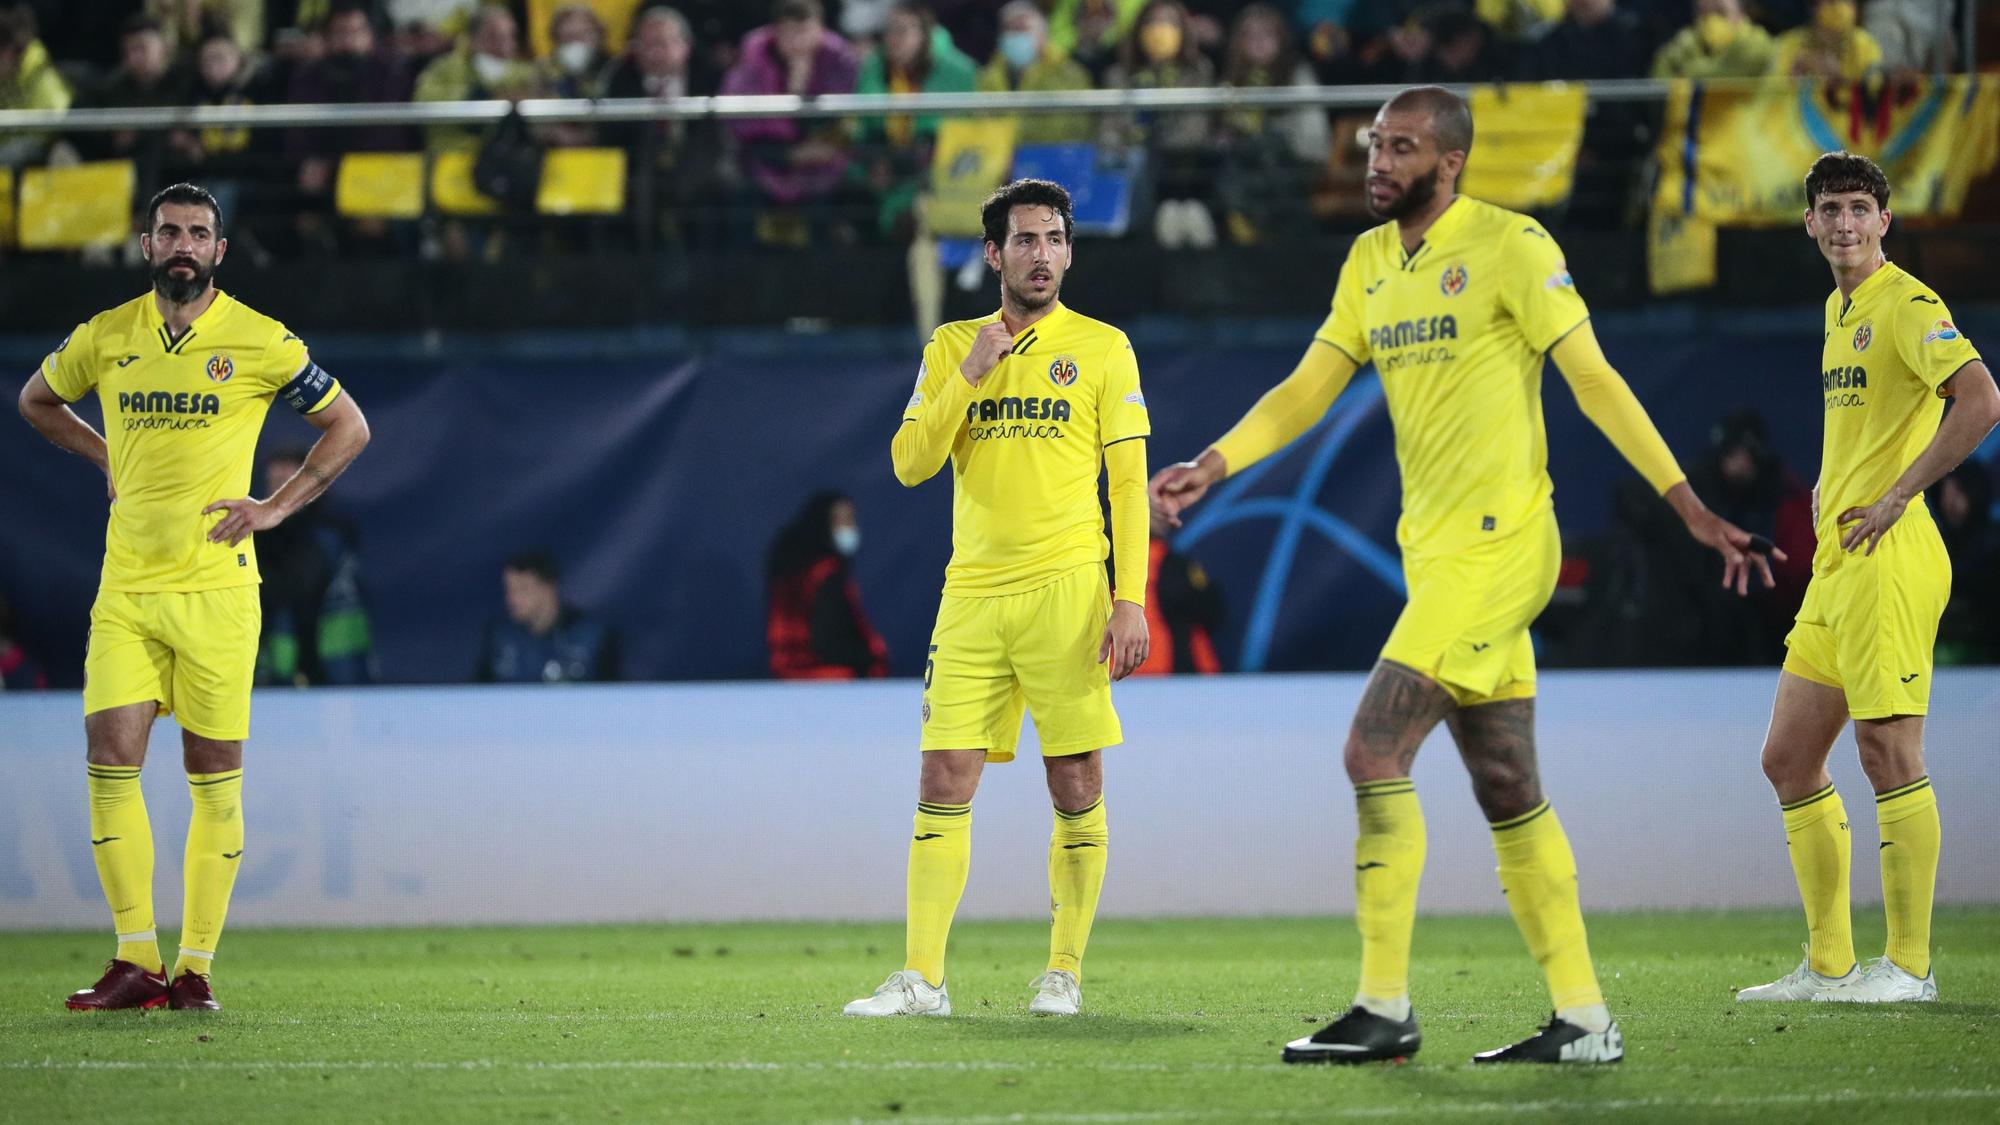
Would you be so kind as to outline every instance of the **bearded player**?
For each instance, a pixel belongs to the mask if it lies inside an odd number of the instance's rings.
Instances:
[[[1535,668],[1528,628],[1552,595],[1560,558],[1539,393],[1544,356],[1552,353],[1584,412],[1683,518],[1691,535],[1726,558],[1724,581],[1743,593],[1754,568],[1770,583],[1768,565],[1748,535],[1704,509],[1629,387],[1602,355],[1559,248],[1535,220],[1454,193],[1474,134],[1467,104],[1439,87],[1406,89],[1381,109],[1369,132],[1368,203],[1386,223],[1357,238],[1340,272],[1330,314],[1295,371],[1197,459],[1162,471],[1152,482],[1153,503],[1171,523],[1218,481],[1277,451],[1316,423],[1362,365],[1374,362],[1388,402],[1404,486],[1398,532],[1409,597],[1365,689],[1345,743],[1345,765],[1357,797],[1356,912],[1362,943],[1359,990],[1349,1013],[1284,1050],[1286,1062],[1347,1062],[1408,1057],[1422,1042],[1408,990],[1408,961],[1426,833],[1410,771],[1419,745],[1440,721],[1451,730],[1490,828],[1509,908],[1547,979],[1555,1015],[1536,1035],[1475,1057],[1476,1062],[1616,1063],[1624,1048],[1590,962],[1571,849],[1539,781],[1533,735]]]
[[[28,381],[18,400],[22,415],[51,442],[90,461],[107,475],[111,500],[100,589],[91,613],[84,695],[90,847],[113,918],[118,948],[102,978],[67,999],[69,1009],[218,1009],[209,976],[244,847],[243,758],[260,621],[253,533],[270,529],[317,496],[359,454],[370,436],[362,412],[283,325],[250,309],[212,285],[227,250],[218,203],[201,187],[177,183],[154,196],[140,245],[151,268],[152,291],[79,325]],[[184,856],[185,899],[178,957],[169,975],[158,950],[152,895],[154,844],[139,779],[153,721],[170,712],[178,718],[193,809]],[[295,475],[263,501],[246,497],[257,435],[274,397],[303,415],[322,434]],[[107,431],[101,436],[69,408],[94,390]]]
[[[948,932],[969,871],[971,803],[985,764],[1013,759],[1025,709],[1035,721],[1055,818],[1048,859],[1053,918],[1049,961],[1028,1007],[1036,1015],[1065,1016],[1079,1012],[1081,965],[1105,873],[1108,832],[1102,793],[1102,749],[1123,741],[1109,686],[1144,662],[1149,641],[1143,606],[1148,554],[1145,443],[1150,427],[1135,355],[1124,332],[1069,310],[1058,298],[1072,255],[1070,197],[1057,183],[1022,179],[998,189],[982,206],[986,262],[1001,278],[1002,308],[988,317],[942,325],[925,348],[915,388],[891,448],[897,478],[914,488],[951,463],[954,484],[953,547],[925,671],[919,797],[908,861],[906,962],[875,993],[845,1006],[850,1016],[950,1015],[944,963]],[[1109,477],[1110,543],[1099,495],[1100,475]],[[1106,548],[1116,567],[1116,590],[1106,589]]]
[[[1805,179],[1806,227],[1830,266],[1837,286],[1825,304],[1821,388],[1824,418],[1822,468],[1814,494],[1817,544],[1809,586],[1788,642],[1761,762],[1780,804],[1790,857],[1809,924],[1806,959],[1778,981],[1739,991],[1738,1001],[1932,1001],[1937,995],[1929,938],[1941,833],[1936,794],[1924,764],[1923,739],[1937,626],[1950,593],[1951,567],[1942,538],[1920,494],[1976,449],[2000,418],[2000,393],[1991,374],[1935,292],[1886,259],[1880,243],[1891,223],[1890,186],[1882,170],[1865,157],[1837,151],[1820,156]],[[1849,907],[1850,838],[1847,812],[1825,766],[1834,743],[1851,717],[1862,767],[1874,791],[1887,936],[1886,953],[1863,968],[1855,961]]]

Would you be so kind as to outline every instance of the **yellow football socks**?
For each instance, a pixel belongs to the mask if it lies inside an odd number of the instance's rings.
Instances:
[[[1788,849],[1807,917],[1809,937],[1807,959],[1809,967],[1822,976],[1838,978],[1845,975],[1856,965],[1851,930],[1849,881],[1851,858],[1851,839],[1845,805],[1831,784],[1823,789],[1797,801],[1781,804]]]
[[[1056,808],[1048,862],[1052,910],[1052,925],[1049,970],[1065,970],[1080,977],[1080,966],[1096,911],[1107,866],[1108,829],[1102,796],[1085,808],[1071,813]]]
[[[919,802],[909,854],[907,881],[906,968],[917,970],[932,985],[944,984],[944,960],[950,926],[967,881],[971,848],[971,806]]]
[[[1356,923],[1362,937],[1361,976],[1357,1003],[1395,1019],[1397,1010],[1407,1012],[1408,972],[1417,894],[1426,852],[1425,824],[1413,784],[1407,777],[1359,784],[1355,787],[1359,827],[1355,853]]]
[[[1553,1007],[1560,1013],[1581,1009],[1600,1009],[1604,1002],[1590,958],[1578,892],[1576,864],[1565,832],[1547,801],[1519,816],[1490,824],[1498,863],[1498,873],[1511,913],[1548,982]]]
[[[1931,973],[1929,944],[1935,880],[1939,860],[1941,827],[1934,790],[1927,776],[1876,796],[1876,808],[1880,833],[1880,858],[1888,937],[1886,952],[1892,962],[1921,979]]]
[[[175,978],[188,971],[208,976],[244,848],[244,824],[241,811],[242,769],[218,773],[187,775],[193,804],[184,862],[185,894],[180,950],[173,972]]]
[[[149,820],[141,789],[139,768],[88,764],[87,769],[92,855],[113,919],[118,941],[116,958],[156,973],[164,968],[156,940],[152,882],[155,855]]]

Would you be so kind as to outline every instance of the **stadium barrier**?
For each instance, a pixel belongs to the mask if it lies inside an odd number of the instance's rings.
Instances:
[[[906,680],[862,685],[613,686],[576,689],[398,689],[259,692],[247,762],[248,848],[230,919],[235,926],[517,923],[647,919],[900,918],[921,688]],[[1352,910],[1353,803],[1339,765],[1339,746],[1363,678],[1339,675],[1145,680],[1116,688],[1128,742],[1106,759],[1113,856],[1103,909],[1119,916],[1319,914]],[[1777,671],[1545,673],[1541,685],[1538,735],[1545,785],[1575,844],[1587,910],[1659,910],[1796,904],[1779,815],[1757,762]],[[108,926],[87,843],[79,704],[75,695],[0,696],[0,930]],[[1938,671],[1926,746],[1945,825],[1939,902],[2000,902],[2000,854],[1981,812],[2000,805],[1992,725],[2000,710],[2000,669]],[[966,917],[1036,917],[1046,910],[1045,856],[1051,816],[1029,737],[1017,763],[989,768],[978,803]],[[1427,912],[1502,912],[1489,837],[1447,736],[1436,734],[1415,767],[1431,843],[1420,905]],[[179,856],[188,807],[171,721],[159,724],[145,784],[160,855],[155,886],[163,925],[179,916]],[[1879,900],[1874,823],[1851,741],[1843,739],[1830,765],[1853,814],[1855,903]]]

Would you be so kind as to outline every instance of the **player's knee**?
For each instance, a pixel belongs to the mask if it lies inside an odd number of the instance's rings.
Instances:
[[[95,716],[86,718],[87,760],[90,764],[104,766],[135,767],[143,765],[146,752],[148,727],[122,723],[89,721]]]
[[[1343,752],[1344,765],[1350,782],[1355,785],[1407,776],[1408,768],[1393,747],[1376,744],[1355,731],[1350,733]]]
[[[1798,793],[1811,787],[1810,783],[1819,775],[1823,768],[1821,761],[1799,753],[1794,749],[1778,743],[1767,741],[1762,752],[1761,764],[1765,777],[1780,795]]]
[[[1521,769],[1512,763],[1489,762],[1475,765],[1470,770],[1475,799],[1489,821],[1507,820],[1532,810],[1543,799],[1534,771]]]
[[[1901,732],[1884,730],[1865,723],[1857,724],[1856,739],[1860,763],[1873,788],[1878,792],[1908,784],[1924,775],[1924,766],[1920,741],[1902,737]]]

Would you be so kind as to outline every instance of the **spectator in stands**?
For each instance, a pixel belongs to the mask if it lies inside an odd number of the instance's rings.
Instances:
[[[325,55],[296,69],[286,93],[287,101],[304,104],[382,104],[408,101],[413,88],[408,62],[379,34],[368,5],[362,0],[336,0],[324,26]],[[292,129],[286,136],[286,150],[296,170],[296,184],[307,214],[330,212],[335,173],[340,156],[347,152],[406,151],[414,146],[414,136],[403,126],[359,126],[344,128]],[[313,220],[310,233],[318,234],[324,226]]]
[[[1959,57],[1954,40],[1952,18],[1956,5],[1935,0],[1871,0],[1862,18],[1866,32],[1876,40],[1883,53],[1882,65],[1886,70],[1908,72],[1929,72],[1937,61],[1937,51],[1943,50],[1943,71],[1956,70]]]
[[[502,573],[506,617],[489,620],[482,638],[474,678],[480,682],[523,683],[554,683],[607,681],[619,679],[617,635],[608,627],[562,600],[559,588],[560,570],[553,556],[543,550],[517,552],[505,562]]]
[[[302,686],[366,684],[379,681],[366,595],[362,580],[356,527],[325,495],[276,527],[257,534],[262,624],[256,675],[258,683]],[[265,462],[266,493],[275,491],[294,476],[305,463],[306,449],[297,447],[280,450]]]
[[[1694,0],[1694,23],[1678,32],[1655,56],[1652,71],[1653,78],[1744,78],[1765,75],[1770,69],[1775,46],[1769,33],[1745,15],[1740,0]]]
[[[165,174],[169,180],[199,182],[216,195],[224,213],[230,216],[231,248],[253,260],[265,254],[259,232],[262,217],[269,214],[271,199],[266,189],[277,166],[270,158],[270,134],[244,127],[210,127],[199,129],[176,129],[169,132]],[[195,50],[195,68],[189,104],[196,106],[240,107],[270,100],[261,76],[231,35],[216,29]]]
[[[552,56],[558,39],[555,34],[555,20],[562,10],[577,7],[588,10],[599,28],[601,57],[606,61],[624,49],[640,6],[638,0],[510,0],[510,6],[523,17],[524,25],[530,29],[530,54],[538,58]]]
[[[32,8],[24,3],[0,9],[0,110],[64,110],[71,104],[71,90],[55,68],[46,47],[37,37],[37,22]],[[40,161],[49,144],[52,135],[41,132],[0,132],[0,167],[10,167]]]
[[[879,45],[886,35],[890,14],[902,0],[844,0],[839,6],[838,29],[849,41],[858,45]]]
[[[715,224],[694,222],[697,205],[724,194],[717,132],[711,122],[657,120],[610,127],[605,139],[630,149],[633,186],[630,197],[651,210],[651,235],[670,245],[685,245]],[[657,6],[641,11],[624,55],[608,73],[606,96],[613,98],[653,98],[665,101],[713,93],[713,82],[699,69],[702,57],[687,19],[673,7]]]
[[[1462,9],[1446,7],[1431,11],[1424,17],[1423,28],[1429,40],[1428,52],[1410,64],[1410,81],[1450,84],[1472,84],[1501,81],[1510,71],[1504,49],[1492,27],[1473,13]]]
[[[742,0],[672,0],[673,5],[686,19],[699,52],[693,63],[693,69],[700,74],[725,75],[740,57],[743,43],[750,32],[763,25],[771,6],[764,3],[746,3]]]
[[[1771,73],[1779,76],[1855,80],[1883,64],[1882,48],[1868,31],[1857,26],[1857,0],[1819,0],[1814,6],[1811,24],[1782,33],[1775,41]]]
[[[833,219],[835,234],[852,238],[852,227],[831,211],[843,185],[850,156],[843,124],[778,117],[734,120],[728,125],[744,172],[761,202],[776,206],[757,215],[758,240],[766,244],[805,245],[812,221]],[[859,65],[847,40],[825,27],[820,0],[776,0],[772,22],[746,36],[739,59],[724,78],[721,92],[726,95],[794,95],[807,97],[854,92]]]
[[[263,50],[265,35],[265,0],[146,0],[145,12],[159,20],[171,53],[190,60],[206,40],[218,33],[232,39],[243,54],[252,55]]]
[[[1144,146],[1151,162],[1157,206],[1154,223],[1156,236],[1163,247],[1210,247],[1216,243],[1216,224],[1206,204],[1219,164],[1215,118],[1206,110],[1126,116],[1108,115],[1102,125],[1103,144],[1114,152],[1132,146]],[[1150,0],[1139,16],[1132,35],[1120,45],[1120,61],[1107,76],[1107,85],[1129,89],[1197,88],[1215,85],[1215,69],[1190,38],[1188,10],[1179,0]]]
[[[444,55],[464,35],[480,8],[491,0],[385,0],[396,49],[406,57],[420,62]]]
[[[994,55],[977,76],[977,90],[984,92],[1024,91],[1043,92],[1092,89],[1091,74],[1050,41],[1048,18],[1033,0],[1011,0],[999,11],[999,34]],[[1018,145],[1068,143],[1086,140],[1094,135],[1095,125],[1090,115],[1079,113],[1048,113],[1022,116],[1019,120]]]
[[[1327,118],[1323,109],[1309,107],[1288,111],[1244,109],[1224,113],[1220,130],[1224,164],[1218,186],[1227,232],[1236,244],[1253,244],[1274,233],[1286,237],[1304,233],[1310,175],[1326,161],[1329,140]],[[1241,10],[1232,27],[1221,82],[1236,89],[1315,85],[1312,69],[1296,53],[1289,24],[1277,7],[1255,2]]]
[[[850,567],[862,539],[852,500],[838,492],[821,492],[811,496],[774,539],[767,556],[768,636],[772,674],[782,679],[830,679],[877,678],[887,675],[887,647],[866,616]]]
[[[542,90],[542,79],[534,67],[522,59],[518,26],[513,16],[504,7],[488,6],[478,9],[471,20],[463,43],[457,50],[436,59],[417,76],[414,101],[445,101],[502,98],[517,99],[534,96]],[[435,125],[426,127],[428,149],[434,154],[476,149],[482,137],[477,127],[458,125]]]
[[[1149,547],[1149,566],[1146,597],[1146,614],[1150,643],[1147,658],[1133,674],[1138,675],[1161,675],[1181,673],[1215,674],[1222,670],[1211,639],[1224,620],[1222,592],[1198,562],[1173,551],[1168,540],[1171,530],[1156,514],[1152,519]]]
[[[1044,3],[1040,9],[1049,12],[1050,38],[1056,47],[1072,58],[1088,72],[1094,85],[1115,85],[1108,76],[1123,56],[1122,45],[1137,22],[1147,0],[1054,0],[1053,4]]]
[[[14,626],[11,608],[4,594],[0,594],[0,692],[13,692],[48,689],[48,681],[44,669],[31,656],[14,635]]]
[[[159,20],[143,14],[130,17],[120,30],[122,64],[79,104],[95,108],[173,107],[187,104],[187,82],[184,74],[175,67]],[[80,132],[71,135],[70,141],[86,159],[130,159],[135,163],[138,197],[145,198],[159,182],[169,134],[161,130],[124,130],[108,132]]]
[[[871,50],[862,63],[857,83],[857,93],[965,93],[974,90],[977,68],[937,27],[928,8],[918,0],[896,0],[887,17],[880,47]],[[936,114],[918,116],[902,115],[861,119],[855,128],[869,191],[878,201],[877,225],[881,234],[905,242],[912,236],[912,213],[918,191],[926,181],[939,120]]]
[[[605,51],[606,29],[597,12],[585,3],[568,3],[557,9],[551,18],[549,32],[552,45],[547,62],[553,96],[568,98],[602,98],[605,94],[609,64]]]
[[[1984,464],[1968,459],[1930,489],[1930,498],[1952,567],[1951,595],[1939,625],[1935,659],[1937,664],[2000,664],[2000,530],[1993,521],[1992,480]]]
[[[1518,76],[1530,80],[1585,80],[1635,77],[1644,73],[1647,64],[1646,41],[1638,17],[1618,7],[1616,0],[1567,0],[1565,17],[1523,53]]]

